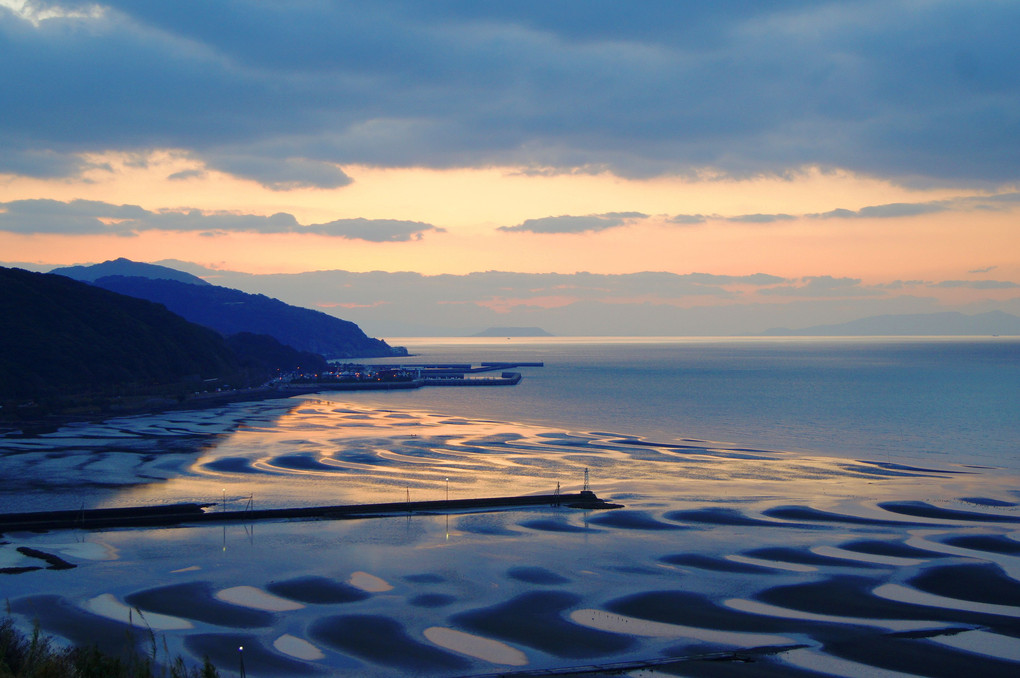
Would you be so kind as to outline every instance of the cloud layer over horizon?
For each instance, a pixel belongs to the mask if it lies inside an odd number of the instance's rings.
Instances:
[[[50,199],[24,199],[0,203],[0,232],[23,234],[108,235],[132,236],[146,231],[195,232],[210,235],[233,233],[300,234],[326,236],[377,243],[421,240],[426,234],[447,232],[442,226],[412,220],[349,218],[314,224],[300,224],[292,214],[281,212],[265,216],[234,211],[222,212],[194,209],[146,209],[136,205],[80,199],[65,201]],[[651,215],[639,212],[617,212],[583,215],[564,215],[532,218],[515,225],[497,226],[494,231],[511,233],[591,235],[652,220],[675,227],[687,227],[712,221],[751,224],[767,224],[805,219],[813,220],[846,219],[897,219],[949,212],[997,211],[1012,203],[1020,202],[1020,193],[1006,193],[993,196],[967,196],[951,200],[873,205],[854,210],[839,208],[823,213],[804,214],[680,215]]]
[[[426,232],[444,232],[443,228],[420,222],[383,219],[356,218],[335,220],[328,223],[301,225],[292,214],[278,213],[267,216],[233,213],[210,213],[197,210],[170,210],[150,211],[136,205],[116,205],[99,201],[77,200],[66,202],[49,199],[31,199],[0,203],[0,230],[16,233],[44,233],[86,235],[107,234],[130,236],[152,230],[210,234],[237,232],[269,234],[309,234],[375,242],[402,242],[422,238]]]
[[[900,281],[887,285],[869,285],[856,278],[821,276],[789,278],[763,273],[737,276],[702,273],[679,274],[649,271],[629,274],[480,272],[463,275],[425,275],[414,272],[324,270],[293,274],[248,274],[176,260],[154,262],[201,277],[214,284],[270,296],[295,305],[313,308],[356,323],[374,336],[464,336],[495,326],[541,327],[559,336],[590,335],[698,336],[755,334],[779,327],[805,327],[885,314],[925,314],[949,310],[937,301],[939,292],[968,286],[1015,290],[1020,284],[994,280],[954,281]],[[996,310],[995,304],[966,307],[968,313]],[[1001,309],[1020,314],[1020,297]]]
[[[0,87],[11,96],[0,119],[0,172],[39,177],[74,177],[91,167],[87,154],[179,149],[208,168],[258,182],[272,190],[343,187],[351,182],[344,165],[451,168],[502,165],[566,172],[606,170],[629,177],[714,171],[726,176],[783,175],[805,167],[838,168],[903,183],[999,186],[1020,180],[1020,4],[990,0],[921,3],[904,0],[649,2],[638,5],[600,0],[482,3],[467,0],[279,3],[238,0],[228,3],[107,0],[98,4],[6,0],[0,4]]]

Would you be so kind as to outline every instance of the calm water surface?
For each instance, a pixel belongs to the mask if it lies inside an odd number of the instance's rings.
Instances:
[[[540,361],[516,387],[430,388],[399,392],[338,392],[81,424],[32,438],[0,439],[0,498],[6,511],[215,502],[212,510],[495,496],[579,489],[589,467],[596,492],[626,506],[619,511],[579,511],[563,507],[475,513],[398,515],[370,520],[247,523],[137,530],[66,530],[4,534],[0,566],[25,571],[0,576],[0,595],[17,624],[80,644],[118,647],[133,632],[138,606],[165,652],[199,662],[207,655],[225,675],[236,675],[241,645],[249,676],[487,675],[776,645],[800,648],[758,656],[748,675],[1017,675],[1017,565],[1019,340],[504,339],[500,340],[402,340],[422,362]],[[58,555],[76,565],[75,570],[49,570],[21,547]],[[683,665],[685,675],[716,675],[730,667]]]
[[[661,439],[689,438],[766,449],[817,452],[887,461],[918,461],[1020,467],[1020,341],[1015,338],[731,339],[676,338],[434,339],[407,338],[389,340],[414,352],[413,361],[545,361],[544,368],[523,368],[524,379],[515,389],[425,389],[413,392],[357,395],[359,401],[434,409],[463,416],[553,425],[583,431],[604,430]]]

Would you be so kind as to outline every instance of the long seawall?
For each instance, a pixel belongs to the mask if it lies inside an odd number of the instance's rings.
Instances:
[[[258,520],[350,519],[412,514],[432,514],[533,507],[538,506],[559,506],[584,509],[604,509],[621,508],[621,505],[609,503],[599,498],[591,490],[573,494],[560,494],[367,504],[229,511],[215,509],[216,504],[174,504],[158,506],[0,514],[0,532],[147,527],[200,524],[218,522],[248,522]]]

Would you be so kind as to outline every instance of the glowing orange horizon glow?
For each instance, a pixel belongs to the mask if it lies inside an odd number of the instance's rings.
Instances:
[[[897,218],[820,218],[811,215],[896,203],[950,203],[977,194],[960,188],[911,189],[842,171],[825,172],[811,167],[791,177],[755,177],[739,181],[713,175],[628,179],[608,174],[533,174],[514,167],[451,169],[343,167],[354,183],[338,189],[271,190],[253,182],[210,170],[183,152],[167,150],[140,156],[112,153],[87,157],[94,167],[78,180],[47,180],[0,176],[0,203],[43,198],[65,202],[78,199],[137,205],[149,211],[196,209],[202,212],[265,216],[285,211],[303,225],[326,223],[339,219],[395,219],[433,224],[446,232],[425,231],[421,240],[379,242],[297,233],[143,231],[132,235],[0,234],[3,261],[55,266],[97,262],[124,256],[137,261],[186,260],[212,268],[260,274],[324,270],[417,272],[428,276],[489,271],[625,274],[646,271],[732,275],[763,273],[789,278],[828,276],[860,279],[866,284],[973,279],[972,271],[991,269],[995,279],[1020,282],[1016,208],[1005,202],[998,211],[967,209],[966,204],[939,213]],[[542,217],[599,215],[613,212],[639,212],[649,216],[619,227],[584,233],[535,233],[497,230]],[[936,293],[944,299],[1011,299],[1010,290],[942,289]],[[535,304],[537,300],[492,300],[492,305]],[[746,215],[766,215],[752,222],[738,220]],[[695,223],[674,223],[671,218],[680,215]]]

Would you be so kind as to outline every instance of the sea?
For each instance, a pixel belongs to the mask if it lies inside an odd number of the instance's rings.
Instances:
[[[607,430],[665,441],[683,437],[732,445],[914,463],[986,464],[1020,470],[1020,339],[955,337],[791,338],[584,338],[451,339],[391,338],[388,343],[407,346],[417,362],[544,361],[544,368],[524,368],[525,380],[511,392],[477,393],[454,389],[386,394],[373,402],[420,406],[470,416],[549,425],[580,431]]]
[[[513,369],[524,376],[515,386],[429,387],[414,390],[331,392],[74,424],[37,436],[0,438],[0,513],[193,502],[209,511],[566,493],[588,488],[620,508],[596,511],[559,505],[499,511],[437,511],[354,520],[236,521],[216,526],[6,533],[0,536],[0,596],[17,627],[38,628],[59,644],[94,645],[114,654],[130,650],[197,665],[207,656],[224,676],[466,676],[563,675],[697,676],[1015,676],[1020,664],[1020,337],[849,338],[507,338],[387,338],[413,355],[375,363],[542,363]],[[54,555],[72,567],[58,570],[38,554]]]

